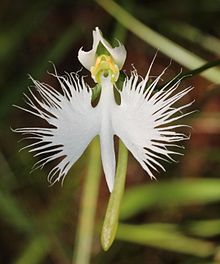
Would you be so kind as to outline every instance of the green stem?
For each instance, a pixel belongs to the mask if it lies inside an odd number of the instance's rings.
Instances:
[[[188,71],[184,73],[181,74],[180,77],[185,77],[186,75],[186,77],[191,75],[192,76],[199,74],[206,70],[216,66],[219,66],[220,64],[220,59],[214,61],[208,62],[200,67],[197,68],[190,71]]]
[[[100,150],[99,143],[96,137],[92,142],[90,148],[90,158],[88,166],[88,173],[85,182],[82,197],[81,211],[79,219],[79,224],[77,232],[77,238],[74,252],[73,261],[72,263],[77,264],[88,264],[90,259],[90,255],[92,243],[94,224],[94,220],[95,216],[99,185],[100,180],[101,168]]]
[[[101,236],[101,243],[104,250],[106,251],[109,249],[115,238],[118,225],[118,221],[121,202],[124,191],[126,174],[127,169],[128,151],[126,147],[124,145],[120,139],[119,141],[119,149],[118,158],[117,169],[115,178],[115,182],[113,192],[111,193],[106,213],[103,225]]]
[[[153,30],[141,22],[112,0],[104,0],[106,1],[99,0],[95,1],[101,6],[111,15],[126,28],[135,34],[140,38],[155,48],[159,50],[179,63],[187,68],[192,69],[199,67],[207,62],[206,61],[193,53],[189,51],[167,38]],[[220,83],[220,72],[217,68],[213,68],[203,72],[200,74],[208,80],[214,83]]]
[[[189,71],[187,71],[177,75],[172,81],[167,88],[168,88],[175,84],[178,80],[187,78],[198,75],[199,74],[206,70],[216,66],[220,66],[220,60],[218,59],[219,60],[212,61],[205,64],[200,67],[197,68]],[[160,86],[157,86],[158,91],[159,90],[169,82],[169,81]]]

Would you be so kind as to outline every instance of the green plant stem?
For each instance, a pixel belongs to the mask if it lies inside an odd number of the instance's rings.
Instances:
[[[79,218],[79,225],[77,231],[77,237],[76,242],[73,259],[72,263],[77,264],[88,264],[90,259],[90,255],[92,243],[94,225],[94,221],[98,194],[99,184],[100,180],[101,168],[100,149],[98,140],[96,137],[92,142],[90,146],[90,158],[88,166],[88,173],[86,178],[83,191],[82,198],[81,210]]]
[[[184,73],[183,73],[179,76],[185,77],[183,76],[188,76],[192,75],[192,76],[202,73],[203,71],[207,71],[206,70],[216,66],[219,66],[220,64],[220,59],[210,62],[208,62],[200,67],[197,68],[190,71],[188,71]]]
[[[175,84],[178,80],[187,78],[195,76],[202,73],[202,72],[207,70],[216,66],[220,66],[220,59],[214,61],[212,61],[205,64],[200,67],[197,68],[189,71],[186,71],[177,75],[171,82],[169,81],[160,86],[157,86],[158,91],[159,90],[163,87],[168,83],[170,82],[170,84],[166,87],[168,88]]]
[[[127,169],[128,151],[121,140],[119,140],[119,149],[118,158],[117,169],[115,179],[114,187],[113,191],[110,196],[104,221],[101,234],[101,243],[104,250],[107,251],[110,247],[114,240],[116,235],[118,225],[118,221],[121,202],[124,191],[126,174]]]
[[[95,1],[101,6],[118,21],[126,28],[135,34],[144,41],[173,59],[182,65],[190,69],[193,69],[199,67],[204,64],[206,64],[206,61],[167,38],[156,32],[138,20],[129,13],[118,4],[111,0],[104,0],[106,1],[99,0]],[[220,70],[213,68],[201,73],[201,75],[211,82],[216,83],[220,83]]]

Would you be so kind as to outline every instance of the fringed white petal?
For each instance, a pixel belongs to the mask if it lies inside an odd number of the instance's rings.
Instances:
[[[53,183],[63,179],[71,167],[78,159],[82,154],[89,143],[96,134],[100,136],[101,153],[103,168],[109,190],[113,191],[115,172],[115,165],[114,134],[119,137],[148,174],[151,178],[155,178],[153,172],[159,169],[165,170],[160,161],[175,161],[171,155],[182,154],[171,149],[176,148],[183,148],[176,142],[186,140],[190,137],[182,133],[175,131],[176,128],[184,127],[186,125],[174,125],[173,122],[189,114],[181,112],[193,103],[192,102],[175,108],[175,104],[193,88],[189,87],[177,92],[180,80],[171,85],[172,80],[161,89],[155,92],[155,89],[166,69],[148,86],[150,71],[154,61],[153,60],[145,78],[140,80],[136,71],[133,71],[130,78],[126,78],[124,82],[122,91],[120,91],[121,100],[121,104],[117,105],[114,98],[113,85],[109,77],[101,76],[101,83],[102,89],[99,103],[94,109],[91,104],[92,91],[85,83],[83,78],[79,78],[77,74],[72,74],[65,76],[58,76],[56,72],[52,74],[59,82],[62,92],[59,92],[49,85],[39,82],[31,78],[34,84],[37,94],[29,89],[30,97],[25,95],[26,103],[30,108],[17,107],[46,121],[49,127],[44,128],[40,127],[17,128],[15,132],[21,133],[28,139],[35,141],[22,148],[34,153],[35,157],[40,156],[39,161],[34,165],[33,169],[45,167],[43,166],[52,161],[57,160],[57,164],[50,172],[48,176],[49,182]]]
[[[146,77],[140,81],[140,79],[136,71],[133,71],[131,77],[125,80],[122,91],[120,91],[121,99],[121,105],[115,108],[112,116],[114,133],[119,137],[148,174],[151,178],[155,178],[153,171],[158,171],[158,168],[165,170],[163,166],[160,162],[161,160],[168,161],[174,161],[172,157],[173,154],[181,154],[181,153],[171,150],[172,147],[177,147],[179,146],[172,143],[185,140],[189,138],[189,136],[175,131],[176,128],[184,126],[185,125],[172,125],[171,123],[189,114],[190,113],[182,113],[182,110],[190,106],[192,102],[188,104],[175,108],[174,104],[189,92],[193,88],[189,87],[182,91],[176,92],[176,91],[181,80],[177,81],[169,88],[171,82],[166,85],[160,90],[155,93],[155,88],[164,73],[166,69],[147,87],[150,71],[153,61],[146,76]]]
[[[42,158],[34,165],[34,168],[43,168],[44,165],[51,161],[57,160],[58,162],[56,166],[51,170],[48,176],[49,183],[53,183],[63,179],[71,167],[78,159],[82,154],[89,143],[98,133],[99,129],[99,122],[100,118],[97,109],[92,107],[91,102],[92,91],[85,83],[83,78],[79,78],[76,74],[71,74],[67,76],[59,76],[55,73],[53,76],[57,78],[62,90],[62,94],[48,85],[37,81],[31,78],[35,86],[38,96],[34,94],[32,90],[30,90],[31,97],[25,95],[28,108],[17,107],[21,109],[45,120],[49,126],[48,128],[35,127],[31,128],[21,128],[15,129],[15,132],[22,133],[28,139],[35,140],[35,142],[23,148],[30,148],[29,151]]]
[[[101,32],[97,26],[93,32],[93,42],[92,49],[89,51],[85,51],[81,48],[78,53],[78,58],[80,62],[86,69],[90,70],[93,65],[94,67],[96,60],[97,56],[96,53],[99,43],[101,42],[102,44],[110,54],[113,58],[118,67],[121,69],[125,61],[126,57],[126,50],[124,46],[118,40],[118,46],[113,48],[111,46],[103,37]]]

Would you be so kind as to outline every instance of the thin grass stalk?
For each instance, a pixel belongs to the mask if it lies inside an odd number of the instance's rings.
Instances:
[[[79,218],[79,222],[77,230],[77,234],[76,241],[72,263],[77,264],[86,264],[90,263],[90,260],[92,244],[94,226],[95,218],[96,207],[98,195],[101,171],[101,166],[100,151],[99,142],[96,137],[92,142],[90,146],[90,157],[88,167],[88,171],[86,179],[84,184],[81,205],[81,210]]]

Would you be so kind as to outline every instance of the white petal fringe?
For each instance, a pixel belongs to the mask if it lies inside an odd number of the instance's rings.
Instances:
[[[97,109],[92,107],[91,102],[92,91],[85,83],[83,79],[78,77],[77,74],[72,73],[67,76],[58,76],[56,73],[51,75],[56,77],[62,89],[62,93],[60,93],[50,86],[39,82],[31,78],[39,95],[35,95],[30,89],[31,98],[25,95],[29,109],[24,108],[17,106],[19,108],[45,120],[50,126],[49,128],[34,127],[32,128],[18,128],[13,131],[21,133],[25,136],[28,135],[27,139],[33,139],[36,141],[23,148],[30,148],[29,152],[34,152],[36,156],[40,156],[41,158],[34,166],[34,168],[43,168],[45,164],[54,160],[58,160],[58,164],[51,170],[48,176],[48,180],[51,184],[64,179],[65,176],[71,167],[78,159],[82,154],[93,137],[97,135],[99,130]],[[40,94],[41,99],[38,98]]]
[[[52,74],[58,81],[62,89],[61,93],[56,90],[47,84],[41,83],[31,78],[33,82],[38,95],[29,89],[31,97],[25,95],[26,101],[29,108],[17,107],[46,121],[49,124],[47,128],[36,127],[22,128],[18,128],[13,131],[21,133],[28,139],[35,141],[23,148],[28,150],[41,158],[34,166],[34,168],[43,168],[48,162],[56,160],[58,161],[57,165],[51,170],[48,176],[49,183],[53,183],[63,179],[71,167],[78,159],[82,154],[90,142],[96,135],[100,136],[102,162],[108,187],[111,193],[113,189],[115,173],[115,154],[113,136],[117,135],[123,142],[150,177],[155,179],[154,172],[160,169],[166,171],[160,161],[175,161],[172,156],[181,153],[172,149],[175,148],[184,148],[176,142],[189,139],[188,135],[176,131],[176,130],[187,125],[176,125],[172,123],[191,113],[183,112],[187,107],[191,106],[192,102],[176,107],[175,104],[184,96],[191,91],[192,87],[188,87],[180,91],[177,90],[181,80],[178,80],[171,85],[173,79],[157,92],[155,89],[166,69],[149,85],[149,74],[154,61],[153,60],[145,78],[140,78],[135,70],[132,72],[131,77],[127,77],[124,82],[122,91],[120,91],[121,101],[121,105],[116,105],[114,97],[113,86],[108,78],[102,78],[102,88],[100,100],[96,107],[92,107],[91,103],[92,91],[84,81],[84,79],[73,73],[66,76],[58,76],[56,72]]]

